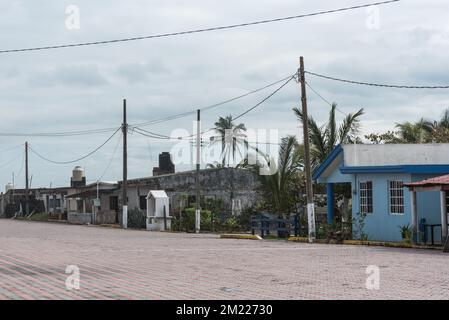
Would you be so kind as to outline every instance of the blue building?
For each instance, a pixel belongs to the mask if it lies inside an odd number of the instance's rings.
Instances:
[[[380,144],[374,145],[354,144],[338,145],[327,158],[314,172],[313,179],[318,183],[327,183],[328,209],[327,207],[328,222],[333,221],[334,213],[334,198],[333,185],[337,183],[347,183],[351,185],[352,201],[352,213],[353,217],[362,212],[366,213],[365,226],[364,231],[370,240],[393,241],[402,241],[400,226],[410,225],[417,234],[424,233],[423,224],[434,226],[435,238],[439,240],[447,234],[447,197],[449,193],[438,187],[422,189],[417,186],[406,186],[412,183],[449,173],[449,144]]]

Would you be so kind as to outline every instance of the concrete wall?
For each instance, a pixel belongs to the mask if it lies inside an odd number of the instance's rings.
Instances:
[[[411,211],[410,194],[407,188],[404,188],[404,214],[391,214],[389,208],[389,187],[388,185],[390,180],[401,180],[405,183],[411,181],[411,176],[408,174],[358,174],[353,176],[352,188],[353,192],[352,196],[353,198],[352,202],[353,206],[352,210],[354,218],[360,212],[359,191],[359,182],[372,181],[373,185],[373,213],[366,216],[365,223],[365,227],[364,231],[370,240],[391,241],[402,241],[399,227],[407,224],[411,224]],[[356,189],[356,194],[353,193]]]
[[[344,166],[373,166],[396,165],[418,165],[435,164],[448,165],[449,144],[370,144],[348,144],[343,146],[344,150]]]
[[[219,169],[205,169],[200,171],[200,180],[201,196],[210,197],[223,200],[225,206],[227,210],[231,210],[234,202],[234,209],[237,211],[251,206],[261,199],[260,184],[257,176],[248,170],[229,168],[223,168]],[[150,190],[165,190],[170,199],[170,205],[172,209],[179,207],[181,195],[195,196],[196,192],[195,183],[195,171],[190,171],[173,174],[146,178],[141,179],[129,180],[128,189],[128,205],[129,209],[139,208],[139,196],[146,196]],[[117,192],[118,198],[121,203],[121,192]]]
[[[372,181],[373,185],[373,213],[367,215],[365,222],[365,231],[368,235],[370,240],[393,241],[402,241],[399,227],[404,225],[411,224],[411,202],[409,189],[404,186],[404,214],[391,214],[389,211],[389,191],[388,182],[391,180],[401,180],[405,183],[409,182],[418,181],[432,177],[428,175],[413,176],[409,174],[358,174],[353,176],[352,191],[355,187],[358,193],[353,195],[353,217],[359,212],[359,183],[365,181]],[[427,224],[441,224],[440,207],[440,197],[439,192],[418,192],[417,197],[418,223],[421,218],[425,218]],[[435,228],[435,240],[439,241],[441,233],[440,228]]]
[[[74,224],[91,224],[92,222],[92,218],[93,218],[91,213],[83,213],[69,212],[68,215],[68,222]]]

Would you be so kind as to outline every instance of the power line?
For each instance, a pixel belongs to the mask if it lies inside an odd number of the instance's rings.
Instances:
[[[111,132],[117,129],[118,128],[104,128],[100,129],[94,129],[78,131],[59,132],[29,133],[16,133],[0,132],[0,136],[13,137],[11,136],[18,137],[26,137],[30,136],[37,137],[62,137],[73,136],[88,135],[93,134],[106,133]]]
[[[291,80],[295,79],[295,76],[290,76],[290,78],[278,88],[273,92],[266,97],[258,103],[252,107],[242,113],[236,117],[233,117],[233,120],[237,120],[261,105],[268,100],[273,96],[287,85]]]
[[[313,92],[321,99],[330,106],[333,107],[333,105],[329,100],[324,97],[318,92],[306,81],[306,84],[309,88]],[[346,113],[338,108],[339,107],[335,106],[335,109],[341,113],[342,114],[346,116],[347,116],[347,113]]]
[[[40,132],[28,133],[0,132],[0,136],[9,137],[59,137],[76,136],[96,134],[112,132],[118,129],[110,127],[111,128],[104,128],[85,130],[76,131],[56,132]],[[248,96],[257,93],[273,86],[286,80],[292,76],[288,76],[264,86],[238,96],[201,108],[202,111],[209,110],[226,104]],[[165,117],[136,124],[128,126],[132,130],[138,127],[142,127],[152,125],[169,121],[177,119],[191,115],[197,113],[196,109],[194,110]],[[155,134],[150,132],[146,132],[150,134],[160,136],[160,134]]]
[[[113,153],[109,162],[102,174],[98,180],[101,181],[104,177],[106,173],[109,169],[112,164],[112,163],[114,159],[119,145],[122,139],[123,135],[121,134],[118,139],[113,151]]]
[[[17,155],[12,159],[8,161],[7,162],[0,165],[0,168],[2,168],[6,167],[15,161],[22,156],[23,156],[23,153],[21,153]]]
[[[406,85],[399,85],[383,84],[375,83],[363,82],[351,80],[343,79],[325,75],[323,75],[307,71],[305,71],[306,73],[316,77],[318,77],[326,79],[340,82],[353,84],[360,85],[378,87],[392,88],[405,89],[449,89],[449,85],[441,86],[428,86]]]
[[[277,93],[287,85],[291,81],[295,78],[295,74],[283,79],[284,80],[288,79],[279,87],[255,105],[245,111],[232,119],[232,120],[236,120],[242,117],[258,107],[264,103]],[[190,135],[173,138],[166,135],[163,135],[156,133],[144,130],[137,126],[133,128],[136,132],[140,134],[151,138],[167,140],[188,140],[196,136],[196,134],[192,134]],[[202,132],[201,131],[201,135],[207,133],[216,129],[215,127]],[[281,82],[280,80],[275,83]]]
[[[238,96],[207,106],[198,109],[201,111],[204,111],[212,109],[229,103],[240,99],[259,92],[278,84],[286,80],[291,78],[291,75],[288,76],[281,79],[259,88]],[[155,124],[168,121],[177,119],[191,115],[197,112],[198,108],[194,109],[194,110],[182,113],[177,114],[170,116],[141,123],[133,125],[131,127],[141,127]]]
[[[67,48],[98,45],[133,41],[149,39],[162,38],[192,34],[206,32],[229,29],[239,28],[248,26],[265,24],[283,21],[303,18],[321,15],[358,9],[373,6],[384,5],[401,1],[399,0],[392,0],[388,1],[377,2],[355,6],[341,8],[298,15],[270,19],[244,23],[222,26],[191,30],[145,36],[125,38],[118,39],[97,41],[72,44],[53,45],[47,46],[35,47],[16,49],[1,50],[0,53],[12,53],[34,51],[58,49]]]
[[[43,160],[55,164],[69,164],[77,162],[89,157],[90,156],[99,150],[111,140],[122,128],[120,127],[104,142],[102,144],[86,155],[74,160],[68,161],[55,161],[45,157],[40,154],[30,146],[29,147],[30,150],[37,156]]]

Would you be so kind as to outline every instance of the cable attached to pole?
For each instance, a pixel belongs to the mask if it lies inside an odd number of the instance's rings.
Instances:
[[[104,142],[102,144],[86,155],[81,157],[74,160],[66,161],[55,161],[43,156],[35,150],[29,145],[28,148],[29,146],[30,151],[43,160],[55,164],[69,164],[77,162],[85,159],[89,157],[95,153],[108,143],[121,129],[122,131],[122,127],[120,127]]]

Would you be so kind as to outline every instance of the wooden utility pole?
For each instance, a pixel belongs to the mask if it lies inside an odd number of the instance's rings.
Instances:
[[[308,230],[309,236],[309,242],[315,242],[315,217],[313,197],[313,191],[311,170],[310,151],[309,137],[308,118],[307,105],[306,88],[305,77],[304,60],[302,56],[300,58],[300,67],[298,71],[298,78],[300,82],[301,88],[301,100],[302,104],[303,124],[304,150],[305,148],[304,156],[306,181],[307,201]]]
[[[25,142],[25,193],[26,191],[25,200],[25,216],[28,216],[29,214],[29,176],[28,157],[28,142]]]
[[[201,210],[200,205],[200,185],[199,176],[200,172],[201,152],[201,119],[200,110],[197,110],[197,132],[196,143],[197,147],[196,152],[196,196],[195,225],[195,232],[198,233],[200,232]]]
[[[122,227],[126,229],[128,220],[127,195],[127,134],[128,126],[127,121],[126,98],[123,101],[123,122],[122,126],[123,140],[123,167],[122,196]]]

